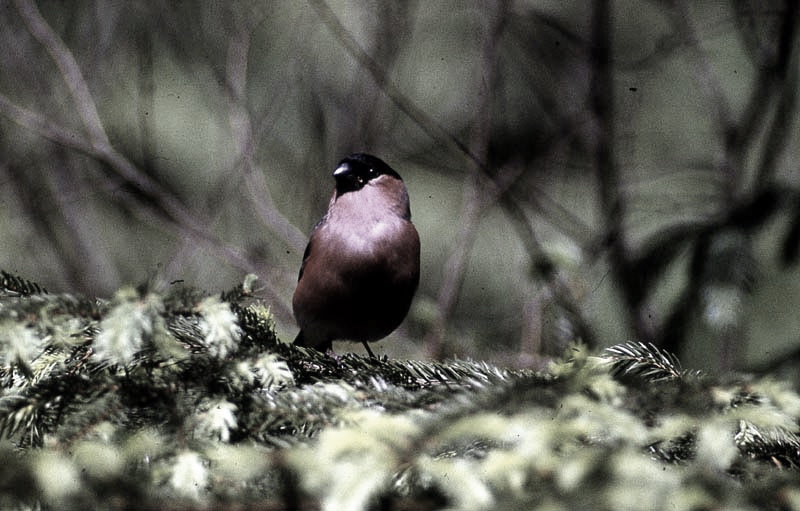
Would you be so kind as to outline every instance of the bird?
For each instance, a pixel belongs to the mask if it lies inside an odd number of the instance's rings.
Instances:
[[[410,200],[405,184],[399,174],[380,158],[366,153],[354,153],[341,160],[333,172],[335,187],[326,212],[313,229],[304,253],[292,302],[293,312],[300,330],[293,344],[332,354],[332,340],[344,340],[362,343],[370,357],[376,357],[367,343],[382,339],[395,330],[405,318],[419,284],[420,270],[420,242],[418,233],[411,221]]]

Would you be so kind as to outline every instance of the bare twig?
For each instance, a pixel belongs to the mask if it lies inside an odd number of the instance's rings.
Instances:
[[[544,301],[551,301],[569,313],[575,336],[590,347],[597,345],[595,335],[588,321],[579,307],[579,303],[567,282],[558,272],[557,264],[548,257],[537,238],[534,226],[529,217],[522,208],[520,203],[507,193],[501,199],[501,203],[517,233],[531,259],[530,263],[538,278],[536,280],[545,284],[547,292],[531,293],[525,307],[540,311]],[[541,317],[526,315],[523,321],[525,325],[521,341],[522,355],[542,354],[542,339],[530,337],[541,334]]]
[[[744,9],[740,4],[736,14],[740,34],[743,39],[750,42],[753,64],[758,72],[739,120],[738,128],[730,137],[728,145],[733,151],[739,149],[743,154],[761,134],[761,126],[767,119],[771,111],[770,104],[775,98],[777,88],[782,90],[779,102],[775,107],[776,114],[769,129],[773,131],[766,139],[767,143],[762,152],[762,161],[759,165],[757,178],[754,184],[757,189],[770,181],[766,179],[772,171],[772,158],[776,155],[775,146],[784,143],[773,139],[775,130],[780,130],[783,126],[786,133],[790,132],[785,127],[789,125],[785,120],[794,110],[794,96],[796,91],[789,88],[793,86],[785,82],[796,80],[797,57],[796,44],[800,6],[797,2],[788,1],[784,3],[785,11],[781,13],[781,23],[777,40],[768,39],[775,48],[768,48],[765,42],[758,40],[760,32],[757,14],[751,11],[758,6],[769,9],[768,4],[753,3]],[[794,76],[790,70],[795,67]],[[747,158],[742,156],[743,162]]]
[[[791,127],[793,121],[793,117],[796,112],[798,88],[797,72],[795,70],[784,82],[780,90],[775,109],[775,114],[768,129],[757,170],[757,176],[754,183],[755,189],[762,189],[772,183],[777,164],[782,154],[787,148],[787,142],[791,134]],[[797,58],[794,58],[792,67],[797,70]]]
[[[776,58],[773,65],[765,67],[761,71],[764,80],[781,82],[776,109],[762,152],[757,171],[757,177],[755,183],[757,189],[767,186],[772,180],[778,158],[786,148],[786,143],[791,132],[792,119],[796,111],[797,101],[798,71],[800,71],[800,52],[797,48],[798,34],[798,24],[800,24],[800,7],[797,2],[786,2],[786,11],[781,28]]]
[[[30,0],[15,0],[15,4],[20,15],[31,33],[47,51],[57,66],[71,95],[77,111],[88,134],[91,145],[108,145],[108,140],[87,84],[74,57],[67,47],[41,15],[35,4]]]
[[[462,205],[458,224],[459,228],[454,245],[444,266],[444,278],[437,300],[437,318],[426,338],[426,349],[429,355],[435,358],[441,358],[448,354],[444,342],[447,322],[452,314],[456,301],[464,280],[467,261],[476,237],[482,211],[499,197],[502,191],[498,188],[497,184],[484,175],[485,166],[481,163],[486,161],[488,152],[491,120],[491,109],[496,69],[495,61],[497,42],[504,25],[508,3],[506,0],[491,2],[491,7],[487,8],[487,23],[482,50],[482,64],[484,72],[481,92],[478,96],[482,98],[476,117],[473,122],[473,132],[470,147],[464,154],[471,155],[470,172],[464,186]],[[516,175],[511,182],[521,173],[521,169]]]
[[[91,156],[109,165],[124,181],[132,184],[152,198],[163,210],[160,214],[166,213],[170,221],[184,235],[189,235],[203,241],[221,257],[241,269],[251,271],[252,265],[240,251],[225,244],[212,234],[173,196],[164,190],[153,180],[144,174],[123,155],[108,145],[94,146],[80,135],[44,118],[39,114],[14,104],[7,96],[0,94],[0,112],[11,120],[49,140]],[[133,208],[152,220],[159,218],[163,219],[152,206],[146,205],[137,201]]]
[[[672,26],[682,41],[684,47],[690,51],[691,62],[695,68],[697,77],[710,103],[715,109],[718,121],[721,126],[732,126],[734,122],[734,117],[720,80],[713,68],[711,60],[703,47],[688,6],[684,0],[671,0],[667,3],[671,6],[667,11],[672,19]]]
[[[676,352],[682,348],[685,332],[684,325],[696,312],[704,279],[708,270],[706,266],[710,243],[720,232],[730,228],[745,229],[762,224],[777,207],[774,198],[766,206],[767,214],[759,206],[761,196],[769,196],[777,160],[783,151],[790,132],[790,120],[796,109],[796,37],[798,18],[798,8],[795,2],[786,2],[774,57],[766,58],[769,52],[754,51],[757,73],[741,115],[735,118],[718,76],[714,72],[710,57],[704,51],[687,2],[683,0],[671,0],[667,5],[674,29],[684,47],[689,49],[690,61],[694,66],[696,76],[715,112],[718,131],[723,137],[724,160],[721,167],[723,200],[718,219],[694,228],[686,227],[687,239],[691,239],[694,246],[695,267],[691,274],[691,279],[659,332],[658,339]],[[726,332],[719,335],[719,367],[728,368],[736,364],[739,353],[737,335]],[[748,154],[756,150],[763,133],[762,126],[771,119],[761,147],[761,153],[754,173],[745,172],[746,162],[750,160]],[[751,183],[744,181],[749,174],[756,177]],[[745,24],[739,30],[748,31],[754,28]],[[657,250],[657,245],[653,244],[651,250]],[[737,13],[742,18],[747,13]],[[747,212],[743,216],[738,210]]]
[[[671,18],[673,28],[689,52],[690,61],[695,67],[695,74],[704,92],[716,115],[717,122],[726,138],[725,161],[721,168],[726,178],[722,181],[725,186],[725,193],[730,198],[734,198],[737,194],[741,183],[744,152],[742,145],[738,142],[739,135],[732,110],[719,78],[714,70],[709,57],[703,48],[687,3],[683,0],[669,0],[667,12]]]
[[[195,224],[191,229],[202,231],[180,202],[156,181],[141,171],[110,145],[89,90],[76,61],[69,50],[41,16],[36,7],[30,0],[16,0],[17,8],[34,36],[40,41],[61,71],[63,81],[69,89],[85,130],[89,135],[88,141],[66,141],[62,135],[68,132],[46,121],[42,122],[41,117],[35,114],[27,115],[20,109],[14,109],[17,116],[12,118],[16,121],[33,121],[37,127],[51,126],[50,133],[59,135],[58,142],[73,148],[82,150],[109,163],[125,180],[153,198],[175,219],[188,220],[187,225]],[[71,133],[69,138],[75,138]]]
[[[610,6],[608,0],[595,1],[592,16],[591,66],[592,72],[590,93],[592,110],[595,117],[595,163],[600,186],[601,203],[607,230],[612,239],[617,256],[627,260],[627,252],[622,239],[623,233],[624,204],[620,195],[620,180],[615,160],[614,143],[613,76],[611,54],[611,37]]]
[[[396,106],[434,140],[443,146],[454,149],[457,153],[465,155],[481,167],[485,166],[485,160],[473,153],[465,143],[449,132],[431,117],[413,103],[390,79],[384,67],[373,59],[358,43],[351,33],[344,27],[328,4],[325,0],[308,0],[311,6],[315,9],[322,20],[347,51],[362,67],[368,71],[378,86]]]
[[[0,94],[0,111],[15,122],[55,142],[87,154],[109,165],[119,177],[149,197],[184,236],[188,235],[202,242],[214,250],[220,257],[242,270],[253,271],[253,264],[239,250],[224,243],[207,229],[204,222],[200,220],[182,204],[180,200],[140,169],[111,145],[104,131],[93,100],[77,63],[69,50],[50,27],[30,0],[17,0],[16,5],[31,32],[46,49],[58,66],[64,81],[68,86],[84,127],[89,135],[89,140],[49,120],[36,113],[16,105],[5,95]],[[135,209],[152,218],[158,217],[151,204],[137,204]]]
[[[227,72],[229,121],[235,140],[239,145],[240,162],[246,182],[251,202],[264,223],[271,229],[294,251],[302,254],[306,241],[306,236],[280,212],[275,205],[269,187],[266,182],[264,169],[259,166],[256,160],[255,143],[250,115],[245,107],[246,75],[249,46],[249,32],[244,28],[240,28],[231,38],[228,48],[227,59]]]
[[[74,279],[73,283],[87,291],[101,287],[109,291],[116,289],[121,284],[119,272],[111,259],[109,252],[103,249],[102,237],[98,238],[95,226],[99,220],[95,216],[97,211],[84,201],[75,199],[86,194],[85,183],[76,175],[79,171],[75,166],[75,162],[67,156],[68,151],[59,147],[54,153],[55,160],[52,173],[45,173],[44,178],[54,202],[58,207],[69,234],[69,245],[73,250],[59,252],[63,255],[67,252],[74,252],[67,257],[67,262],[71,267],[70,274]],[[58,243],[63,243],[65,239],[61,238]]]
[[[54,142],[89,155],[105,163],[125,182],[133,186],[150,200],[143,201],[127,194],[118,195],[132,211],[154,226],[160,227],[164,219],[179,232],[180,237],[192,240],[209,248],[220,258],[245,271],[256,271],[260,267],[252,261],[238,248],[226,244],[208,229],[208,223],[186,208],[181,201],[161,184],[140,169],[111,145],[106,135],[90,92],[79,67],[71,52],[47,23],[30,0],[17,0],[17,7],[31,33],[45,48],[58,67],[64,82],[68,85],[72,99],[88,137],[65,128],[34,112],[16,105],[7,97],[0,93],[0,112],[19,124]],[[305,237],[282,217],[277,218],[273,215],[270,219],[290,246],[301,252]],[[275,300],[275,312],[286,316],[286,306],[279,300]],[[260,194],[258,204],[264,204],[269,194]],[[266,290],[274,297],[278,296],[276,290],[270,287]],[[106,191],[114,194],[117,184]],[[252,137],[244,137],[248,144],[252,144]],[[271,210],[268,203],[263,211]],[[253,155],[252,146],[248,154]]]
[[[611,271],[631,314],[630,323],[637,337],[649,339],[653,336],[640,311],[644,292],[636,274],[631,271],[631,258],[625,228],[626,203],[622,194],[619,171],[615,151],[615,124],[612,52],[611,4],[609,0],[599,0],[593,3],[590,55],[591,75],[590,91],[591,107],[595,120],[594,158],[599,187],[601,210],[609,252]]]
[[[37,113],[19,106],[12,101],[4,94],[0,93],[0,112],[13,121],[25,128],[30,130],[51,141],[64,146],[89,154],[93,151],[92,145],[80,134],[50,121]]]

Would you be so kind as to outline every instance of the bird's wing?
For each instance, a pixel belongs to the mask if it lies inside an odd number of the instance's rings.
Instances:
[[[311,250],[313,236],[309,241],[305,249],[303,257],[298,276],[298,283],[303,275],[304,269],[309,255]]]
[[[298,276],[298,282],[302,278],[305,266],[310,253],[315,235],[320,227],[324,224],[328,216],[327,213],[317,222],[312,230],[308,243],[305,249],[301,265]]]

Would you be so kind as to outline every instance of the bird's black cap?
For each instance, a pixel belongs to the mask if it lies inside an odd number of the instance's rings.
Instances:
[[[354,153],[340,161],[333,174],[337,184],[337,188],[340,192],[356,190],[361,188],[369,181],[383,175],[388,175],[402,181],[402,177],[380,158],[364,153]]]

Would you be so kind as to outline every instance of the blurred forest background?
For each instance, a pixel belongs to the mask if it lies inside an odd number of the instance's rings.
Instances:
[[[423,245],[423,277],[409,320],[376,350],[392,357],[474,357],[509,365],[537,365],[543,355],[559,354],[576,337],[596,347],[633,340],[652,342],[677,353],[688,367],[721,370],[736,368],[771,370],[800,357],[800,125],[798,121],[798,4],[793,1],[595,1],[451,0],[380,2],[349,0],[186,2],[59,1],[10,0],[0,3],[0,268],[56,291],[110,297],[120,286],[152,280],[165,287],[176,280],[211,292],[230,288],[250,271],[260,276],[258,296],[270,305],[284,340],[296,335],[290,302],[307,235],[328,204],[335,162],[353,150],[381,156],[405,178]]]

